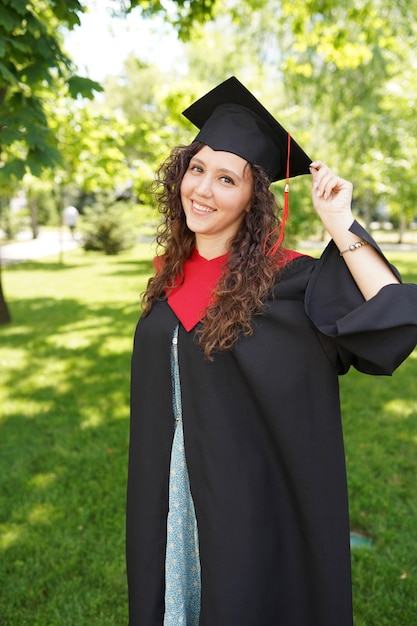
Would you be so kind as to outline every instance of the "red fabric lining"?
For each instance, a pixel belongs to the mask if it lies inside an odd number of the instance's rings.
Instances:
[[[168,295],[168,304],[188,332],[192,330],[204,317],[205,311],[211,302],[212,294],[223,271],[227,266],[228,254],[209,260],[202,257],[195,248],[192,255],[184,264],[184,280],[177,286],[171,289]],[[283,249],[284,257],[280,260],[279,265],[281,267],[296,258],[303,255],[297,251]],[[164,261],[162,256],[154,258],[154,264],[158,272],[161,271]]]

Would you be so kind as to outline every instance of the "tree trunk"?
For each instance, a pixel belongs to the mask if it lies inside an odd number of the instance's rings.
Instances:
[[[37,211],[37,206],[34,198],[30,198],[29,203],[31,222],[32,235],[33,239],[38,239],[39,229]]]
[[[407,230],[407,221],[403,213],[400,215],[399,224],[399,232],[398,243],[400,244],[404,242],[404,238]]]
[[[363,208],[365,224],[365,229],[369,232],[371,228],[372,214],[372,205],[373,207],[372,197],[369,189],[366,189],[364,193],[363,204]]]
[[[4,325],[10,322],[11,318],[7,304],[5,300],[2,287],[1,264],[1,256],[0,258],[0,325]]]

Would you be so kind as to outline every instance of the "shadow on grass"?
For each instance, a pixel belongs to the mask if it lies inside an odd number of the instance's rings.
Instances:
[[[142,275],[149,275],[155,271],[153,260],[139,260],[134,262],[127,260],[118,262],[116,274],[121,276],[126,275],[126,276],[137,275],[138,273]]]
[[[417,469],[417,439],[415,426],[417,415],[417,403],[415,391],[415,382],[417,375],[417,348],[391,377],[372,377],[364,375],[353,370],[341,380],[342,411],[344,420],[344,430],[351,487],[351,500],[352,518],[356,524],[364,524],[363,529],[371,534],[375,529],[367,527],[368,516],[373,513],[386,515],[398,523],[398,507],[390,509],[389,502],[395,501],[407,507],[411,498],[417,500],[417,484],[414,479]]]
[[[417,403],[415,391],[415,381],[417,377],[417,350],[410,356],[391,377],[371,377],[353,371],[341,379],[342,404],[349,485],[351,524],[352,529],[374,540],[373,552],[352,550],[353,570],[355,622],[362,625],[381,624],[400,626],[414,626],[417,610],[417,561],[415,557],[415,530],[417,526],[417,438],[416,433]]]
[[[28,261],[18,262],[11,264],[5,264],[1,269],[5,273],[33,271],[55,271],[70,270],[79,267],[80,263],[75,264],[66,261],[62,262],[46,262],[41,260],[39,261]],[[134,274],[151,273],[154,269],[153,260],[139,260],[129,259],[123,260],[117,259],[117,267],[130,266],[130,270],[121,270],[115,273],[122,273],[127,272],[129,275]],[[98,258],[89,257],[87,254],[82,257],[82,267],[95,266]]]
[[[135,323],[139,315],[137,303],[120,305],[84,304],[72,299],[35,298],[12,302],[13,323],[0,337],[5,360],[2,364],[2,382],[8,391],[0,422],[1,501],[0,506],[0,611],[2,626],[94,625],[126,624],[124,553],[124,509],[128,436],[128,407],[130,352]],[[42,265],[42,270],[56,271],[54,264]],[[13,357],[23,352],[23,357],[18,361]]]
[[[42,270],[43,271],[53,271],[70,270],[77,266],[77,265],[70,263],[65,262],[61,263],[57,261],[55,262],[45,262],[40,260],[38,261],[20,261],[9,264],[4,264],[2,267],[2,271],[5,273],[10,272],[22,272]],[[89,266],[89,263],[84,264]]]

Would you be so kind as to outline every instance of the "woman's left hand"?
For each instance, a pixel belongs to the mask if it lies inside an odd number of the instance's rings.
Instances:
[[[322,161],[314,161],[310,167],[313,181],[312,196],[314,206],[325,227],[331,236],[335,244],[340,251],[347,251],[348,247],[357,241],[357,236],[349,230],[354,220],[351,208],[352,192],[353,187],[351,183],[341,178],[334,173]],[[389,267],[373,246],[367,245],[360,248],[361,252],[355,251],[347,253],[342,257],[358,287],[366,300],[370,299],[383,287],[389,284],[398,283],[398,280]]]
[[[312,176],[312,198],[314,207],[326,228],[331,232],[337,222],[337,228],[344,227],[349,228],[353,221],[353,216],[351,206],[353,186],[351,182],[343,179],[335,174],[326,164],[318,160],[311,164],[310,169]]]

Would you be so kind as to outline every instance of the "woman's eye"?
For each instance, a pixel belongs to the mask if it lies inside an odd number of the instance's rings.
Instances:
[[[230,178],[226,176],[222,176],[221,179],[224,182],[228,184],[232,184],[233,186],[234,182],[231,178]]]
[[[202,172],[202,168],[200,166],[196,165],[191,165],[190,168],[191,171],[195,172],[200,173]]]

